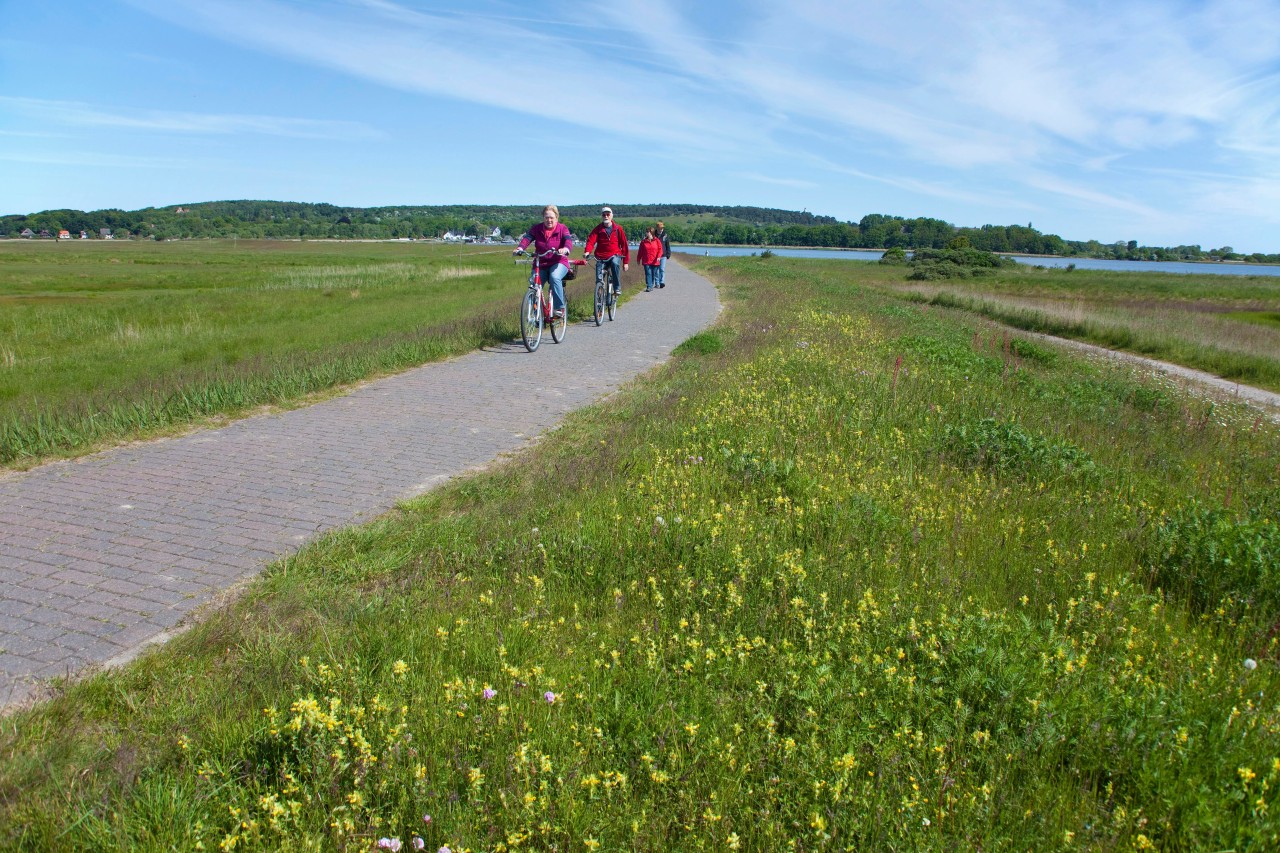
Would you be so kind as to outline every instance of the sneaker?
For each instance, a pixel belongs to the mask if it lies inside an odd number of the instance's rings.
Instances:
[[[665,288],[665,283],[659,285],[659,288]]]

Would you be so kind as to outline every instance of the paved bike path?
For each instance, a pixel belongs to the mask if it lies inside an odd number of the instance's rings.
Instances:
[[[56,463],[0,479],[0,708],[32,696],[40,679],[73,674],[88,666],[127,660],[229,587],[324,532],[365,521],[449,478],[486,464],[556,425],[566,413],[601,399],[624,382],[666,359],[675,346],[713,321],[721,308],[713,285],[676,263],[668,262],[666,289],[637,295],[619,308],[616,322],[573,324],[559,346],[547,334],[533,355],[517,341],[372,382],[344,396],[298,410],[249,418],[225,427]],[[530,386],[537,391],[536,404],[530,404]]]

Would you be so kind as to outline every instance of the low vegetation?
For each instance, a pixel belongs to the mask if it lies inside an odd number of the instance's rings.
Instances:
[[[272,568],[233,604],[128,668],[59,687],[46,705],[5,717],[0,735],[0,845],[12,849],[547,849],[946,850],[1274,849],[1280,842],[1280,725],[1275,554],[1279,434],[1269,421],[1017,339],[949,306],[908,303],[885,290],[876,265],[709,258],[698,262],[732,306],[723,324],[692,339],[668,366],[545,437],[536,453],[433,493],[367,527],[338,533]]]
[[[945,276],[930,276],[927,283],[891,283],[893,289],[911,299],[934,306],[963,309],[1008,326],[1089,342],[1203,370],[1226,378],[1280,392],[1280,325],[1269,319],[1280,313],[1280,279],[1264,276],[1228,276],[1128,273],[1020,267],[985,269],[977,279],[953,283],[938,281]],[[889,282],[888,272],[877,280]]]
[[[908,263],[913,271],[907,276],[909,280],[929,281],[943,279],[962,279],[991,276],[999,269],[1014,269],[1018,264],[1013,259],[971,247],[966,241],[957,240],[945,249],[923,249],[914,251]]]
[[[0,466],[23,466],[48,458],[270,406],[289,405],[349,383],[513,338],[527,267],[514,267],[509,247],[454,247],[389,243],[240,242],[51,244],[10,241],[0,243]],[[578,283],[569,290],[574,317],[589,314],[588,284]]]

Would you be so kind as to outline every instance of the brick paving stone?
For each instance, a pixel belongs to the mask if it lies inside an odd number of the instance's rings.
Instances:
[[[301,409],[249,418],[215,430],[121,448],[73,461],[56,462],[0,479],[0,652],[0,707],[36,694],[38,679],[68,674],[132,651],[174,626],[226,588],[326,532],[368,520],[449,479],[481,468],[500,456],[527,446],[572,410],[593,403],[666,358],[674,347],[712,322],[720,309],[713,285],[674,262],[667,265],[669,288],[622,304],[616,322],[574,324],[560,346],[547,337],[532,355],[517,341],[415,369],[359,387],[346,395]],[[539,405],[516,405],[514,394],[528,395],[532,383]],[[514,312],[523,287],[513,278],[510,302]]]

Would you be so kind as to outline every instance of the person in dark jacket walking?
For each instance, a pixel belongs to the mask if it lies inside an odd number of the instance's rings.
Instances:
[[[587,238],[583,255],[584,259],[593,253],[598,261],[598,275],[606,275],[610,277],[614,294],[621,294],[621,272],[629,269],[630,249],[626,235],[621,226],[613,221],[613,213],[610,207],[603,207],[601,213],[602,222],[593,229]]]
[[[662,245],[663,251],[662,257],[659,264],[658,279],[658,287],[665,287],[665,266],[672,253],[670,241],[662,221],[657,221],[655,229],[655,235]]]

